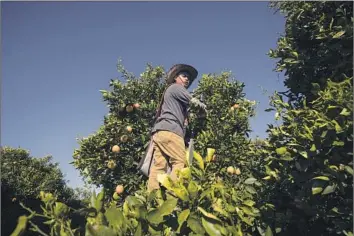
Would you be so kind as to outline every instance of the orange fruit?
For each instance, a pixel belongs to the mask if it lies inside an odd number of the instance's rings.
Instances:
[[[238,109],[239,108],[239,104],[234,104],[233,107],[234,109]]]
[[[140,108],[140,104],[138,103],[136,103],[132,106],[136,109],[139,109]]]
[[[242,174],[241,173],[240,169],[238,168],[235,169],[235,174],[238,175]]]
[[[120,151],[120,147],[118,145],[114,145],[112,148],[112,151],[115,153],[119,153]]]
[[[118,195],[119,194],[123,193],[124,189],[123,185],[117,185],[115,191]]]
[[[227,172],[230,174],[234,174],[235,170],[234,167],[230,166],[227,168]]]
[[[133,131],[131,130],[133,130],[131,126],[127,126],[126,129],[129,133]]]

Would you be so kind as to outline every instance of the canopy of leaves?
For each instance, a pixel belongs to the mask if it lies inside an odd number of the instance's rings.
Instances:
[[[96,133],[79,141],[80,148],[74,152],[74,165],[89,182],[114,191],[116,185],[121,184],[125,185],[125,194],[132,193],[145,184],[146,178],[136,171],[136,166],[145,150],[145,145],[150,137],[150,131],[153,125],[154,117],[163,92],[166,87],[163,68],[159,66],[155,67],[148,65],[145,71],[138,78],[127,72],[119,61],[118,68],[123,75],[123,80],[112,80],[110,85],[111,91],[102,90],[103,99],[107,102],[110,112],[104,117],[104,123]],[[247,137],[250,130],[248,119],[254,115],[255,102],[247,100],[243,91],[244,85],[231,77],[229,72],[218,74],[203,75],[196,89],[192,92],[193,96],[203,101],[207,105],[208,113],[204,113],[192,106],[189,113],[189,125],[186,136],[186,145],[191,137],[196,140],[195,147],[197,151],[204,151],[209,147],[218,149],[216,165],[210,173],[218,172],[221,167],[227,165],[244,165],[246,161],[245,149],[248,144]],[[114,145],[118,145],[120,149],[119,153],[111,151]],[[138,108],[126,109],[135,104],[139,104]],[[132,132],[127,131],[126,126],[132,126]],[[226,176],[226,168],[222,168],[222,173]]]
[[[274,225],[275,231],[287,235],[325,235],[344,234],[349,235],[353,230],[353,194],[352,184],[353,180],[353,152],[352,148],[353,140],[353,79],[352,75],[353,55],[352,35],[353,31],[353,7],[352,2],[278,2],[273,5],[286,15],[286,26],[285,35],[279,39],[277,49],[269,53],[270,57],[281,58],[276,67],[278,71],[286,70],[286,77],[285,84],[290,90],[286,93],[275,93],[271,100],[272,108],[267,111],[276,110],[276,119],[282,119],[283,123],[279,126],[269,125],[268,133],[269,137],[261,144],[261,148],[254,148],[255,155],[260,155],[262,159],[264,186],[261,198],[265,205],[271,203],[275,208],[268,208],[263,213],[263,219],[270,225]]]
[[[276,71],[285,71],[285,85],[289,90],[287,95],[292,100],[302,96],[306,96],[308,102],[316,99],[315,95],[311,92],[312,88],[312,83],[317,83],[321,89],[325,88],[328,77],[334,82],[344,81],[346,77],[353,77],[353,1],[302,1],[298,2],[288,1],[274,2],[272,6],[286,15],[285,35],[279,38],[277,48],[268,52],[271,58],[281,59],[277,63]]]
[[[48,156],[41,158],[35,158],[31,157],[28,151],[21,148],[2,147],[1,152],[1,178],[2,188],[9,190],[13,196],[19,199],[24,198],[36,198],[41,190],[50,191],[56,194],[60,197],[64,197],[65,193],[66,185],[63,174],[59,168],[58,163],[52,163],[52,156]]]

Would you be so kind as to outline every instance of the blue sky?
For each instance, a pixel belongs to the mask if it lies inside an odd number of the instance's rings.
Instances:
[[[50,154],[58,162],[70,185],[74,187],[83,184],[78,172],[70,163],[74,149],[78,147],[76,137],[82,137],[94,133],[103,123],[103,117],[108,111],[99,90],[109,88],[109,81],[120,76],[116,69],[117,60],[121,57],[125,67],[136,75],[142,73],[148,61],[155,66],[162,65],[167,69],[175,63],[186,63],[194,65],[201,73],[218,73],[224,70],[231,70],[236,78],[246,84],[245,92],[248,99],[259,101],[257,115],[251,122],[254,136],[264,137],[267,124],[273,122],[275,114],[263,112],[268,106],[268,95],[264,94],[261,87],[270,93],[275,90],[284,91],[283,82],[273,70],[275,62],[266,55],[270,48],[275,48],[277,39],[284,30],[284,17],[278,14],[273,14],[274,10],[268,8],[267,2],[1,2],[2,71],[1,144],[28,149],[33,156],[40,157]]]

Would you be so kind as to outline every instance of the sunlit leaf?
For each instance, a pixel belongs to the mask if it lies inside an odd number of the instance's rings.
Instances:
[[[249,178],[247,179],[246,179],[244,183],[249,185],[253,184],[258,180],[254,178]]]
[[[316,187],[312,188],[312,194],[314,195],[318,194],[322,192],[323,188],[319,187]]]
[[[344,32],[346,31],[340,31],[336,33],[333,37],[334,38],[339,38],[346,33]]]
[[[329,181],[329,178],[326,176],[318,176],[312,179],[315,179],[327,181]]]
[[[322,195],[324,195],[329,194],[334,192],[337,186],[335,185],[330,185],[326,187],[322,193]]]

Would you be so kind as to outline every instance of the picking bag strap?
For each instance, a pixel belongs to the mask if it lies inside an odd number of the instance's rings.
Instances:
[[[163,102],[164,102],[164,96],[166,92],[170,85],[168,85],[164,91],[162,95],[162,99],[161,97],[160,102],[158,109],[154,118],[154,125],[155,125],[157,121],[161,114]]]

